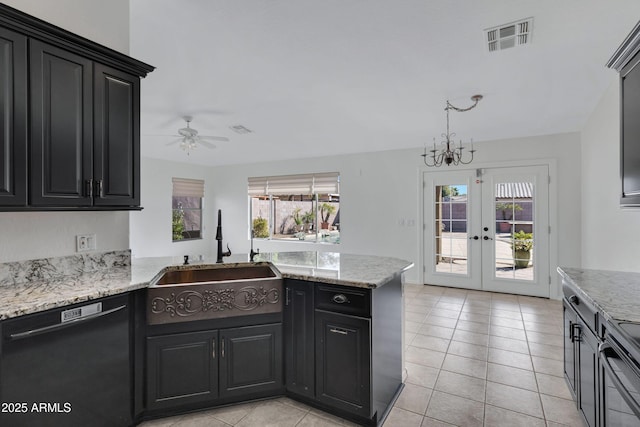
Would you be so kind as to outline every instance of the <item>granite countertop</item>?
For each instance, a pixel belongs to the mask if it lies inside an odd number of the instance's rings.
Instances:
[[[607,320],[618,322],[626,321],[640,323],[640,273],[558,267],[558,272],[566,281],[580,292],[580,296],[585,299],[601,312]]]
[[[10,318],[147,287],[156,276],[169,269],[184,268],[219,267],[249,262],[246,253],[224,258],[225,264],[216,264],[215,259],[207,258],[191,262],[189,266],[183,266],[183,257],[130,258],[128,250],[124,252],[89,255],[80,255],[40,260],[0,264],[0,319]],[[396,258],[310,251],[306,252],[280,252],[259,254],[254,261],[272,263],[281,273],[284,278],[291,278],[356,287],[375,288],[383,285],[396,275],[413,267],[413,263]]]

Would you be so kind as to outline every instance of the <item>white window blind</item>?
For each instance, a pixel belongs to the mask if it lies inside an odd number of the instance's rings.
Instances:
[[[323,173],[259,177],[250,177],[248,180],[248,193],[250,196],[271,195],[310,194],[339,194],[339,173],[335,172]]]
[[[204,181],[200,180],[180,178],[172,178],[173,186],[173,197],[195,197],[204,198]]]

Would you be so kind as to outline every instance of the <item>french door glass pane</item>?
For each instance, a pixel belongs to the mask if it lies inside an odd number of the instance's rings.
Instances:
[[[533,182],[498,182],[495,186],[494,200],[496,229],[495,240],[495,277],[498,278],[534,281],[533,255],[534,245],[533,235],[534,225],[534,193]]]
[[[467,185],[455,184],[435,186],[435,217],[436,221],[435,228],[435,272],[468,275],[468,223],[467,219],[468,205],[468,198]]]

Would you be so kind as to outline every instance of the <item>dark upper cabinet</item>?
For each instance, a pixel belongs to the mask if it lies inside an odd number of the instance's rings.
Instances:
[[[614,69],[620,73],[621,100],[620,104],[621,112],[620,122],[621,128],[620,153],[621,195],[620,202],[622,206],[640,206],[640,21],[619,47],[608,62],[607,66]]]
[[[30,40],[31,146],[31,194],[30,205],[35,206],[92,206],[92,164],[93,118],[91,113],[93,104],[93,63],[85,58],[36,40]]]
[[[140,83],[137,77],[100,64],[95,64],[94,73],[94,155],[95,205],[120,206],[138,206],[140,202],[139,188],[140,174],[139,168],[140,156],[139,125],[140,95]]]
[[[0,27],[0,206],[25,206],[27,202],[27,111],[27,38],[23,35]]]
[[[0,169],[0,210],[139,209],[140,199],[140,128],[140,78],[152,71],[153,67],[4,5],[0,4]]]
[[[284,309],[285,359],[285,384],[288,392],[312,398],[315,396],[315,351],[314,328],[314,294],[315,284],[291,279],[287,279],[285,283],[286,291],[286,301]]]

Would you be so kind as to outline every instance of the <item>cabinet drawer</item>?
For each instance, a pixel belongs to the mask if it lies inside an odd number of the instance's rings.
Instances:
[[[322,310],[364,317],[370,317],[371,313],[371,304],[370,291],[367,289],[355,288],[340,286],[333,286],[317,285],[315,292],[315,307]]]

